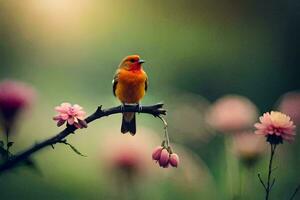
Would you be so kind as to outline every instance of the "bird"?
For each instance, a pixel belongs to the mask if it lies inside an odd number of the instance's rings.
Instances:
[[[146,73],[143,69],[142,65],[145,61],[141,59],[139,55],[129,55],[124,58],[119,65],[118,69],[117,69],[112,82],[113,86],[113,92],[114,96],[118,98],[122,104],[122,107],[127,104],[138,104],[140,109],[140,101],[144,96],[148,88],[148,77]],[[134,136],[136,133],[136,120],[135,113],[126,112],[122,114],[122,119],[121,132],[124,134],[128,132]]]

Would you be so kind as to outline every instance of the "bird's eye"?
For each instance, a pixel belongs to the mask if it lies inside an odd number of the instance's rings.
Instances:
[[[135,61],[135,59],[133,58],[129,60],[131,61],[130,62],[134,63]]]

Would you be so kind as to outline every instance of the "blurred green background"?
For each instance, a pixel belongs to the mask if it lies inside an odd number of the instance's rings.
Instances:
[[[120,104],[112,95],[111,79],[120,61],[125,55],[138,54],[146,61],[144,68],[149,77],[149,90],[142,104],[150,104],[163,101],[169,110],[170,140],[182,146],[190,157],[191,167],[171,170],[157,169],[153,172],[151,180],[138,180],[124,188],[110,181],[111,177],[116,176],[115,172],[107,172],[101,167],[105,161],[98,156],[106,136],[119,137],[120,115],[105,118],[90,125],[88,129],[79,131],[67,140],[89,157],[80,157],[63,145],[56,145],[54,150],[48,148],[34,155],[40,170],[40,174],[25,168],[0,176],[0,199],[159,199],[227,199],[224,164],[223,137],[212,133],[204,127],[193,126],[197,121],[187,112],[182,120],[182,124],[191,124],[192,132],[199,132],[199,136],[194,139],[182,130],[173,127],[182,125],[172,122],[177,109],[185,105],[192,106],[198,103],[202,104],[198,115],[213,101],[225,94],[234,93],[246,96],[254,102],[263,113],[272,109],[282,94],[300,88],[299,47],[299,1],[293,0],[258,1],[249,0],[239,1],[229,0],[225,1],[207,0],[150,1],[140,0],[115,1],[95,0],[0,0],[0,80],[9,78],[24,81],[34,86],[38,93],[38,98],[32,110],[24,115],[19,123],[18,132],[11,138],[15,142],[12,151],[17,152],[36,142],[52,136],[60,130],[51,119],[55,114],[54,107],[65,101],[80,104],[88,113],[92,113],[99,104],[108,107]],[[286,199],[299,181],[299,138],[295,143],[282,145],[276,158],[276,176],[278,180],[273,192],[273,199]],[[151,133],[158,139],[151,144],[148,154],[150,160],[151,149],[160,144],[163,131],[162,125],[159,120],[147,115],[138,115],[138,135]],[[251,186],[242,199],[263,199],[263,190],[256,177],[256,171],[266,172],[267,156],[265,156],[246,180]],[[159,167],[153,163],[153,168]]]

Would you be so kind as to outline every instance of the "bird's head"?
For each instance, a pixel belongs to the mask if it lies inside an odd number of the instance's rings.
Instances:
[[[131,56],[126,56],[122,61],[119,66],[119,68],[124,69],[130,71],[138,71],[142,69],[142,65],[145,61],[141,59],[139,55],[129,55]]]

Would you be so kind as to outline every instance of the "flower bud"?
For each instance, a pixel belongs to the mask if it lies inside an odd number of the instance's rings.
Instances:
[[[152,154],[152,158],[153,160],[157,160],[158,161],[160,159],[161,153],[163,149],[163,147],[161,146],[159,146],[155,148]]]
[[[169,156],[170,156],[169,152],[165,149],[164,148],[161,152],[160,158],[159,160],[159,164],[160,166],[166,168],[164,167],[168,167],[169,163]]]
[[[169,162],[171,165],[171,166],[176,167],[179,165],[179,158],[177,154],[173,153],[170,155]]]
[[[81,126],[78,128],[87,128],[88,126],[86,121],[84,120],[78,119],[78,124]]]

